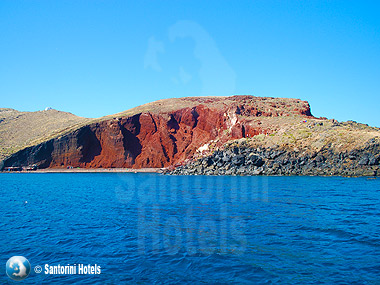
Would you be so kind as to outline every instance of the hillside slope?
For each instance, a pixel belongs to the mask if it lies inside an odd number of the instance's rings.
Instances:
[[[334,120],[321,120],[309,119],[298,122],[294,121],[290,124],[283,124],[276,132],[269,135],[258,135],[251,138],[240,139],[229,141],[221,148],[213,148],[213,151],[201,155],[176,168],[168,169],[167,173],[185,175],[323,175],[358,176],[380,176],[380,130],[351,121],[339,123]]]
[[[21,112],[13,109],[5,108],[0,108],[0,160],[30,145],[35,145],[52,137],[57,133],[68,128],[87,121],[87,119],[76,116],[70,113],[58,111],[53,109],[45,111],[29,112]]]
[[[64,167],[69,166],[89,168],[128,167],[165,167],[192,157],[198,148],[213,141],[220,146],[228,140],[265,133],[273,132],[271,124],[262,124],[260,118],[269,117],[306,117],[311,116],[309,103],[296,99],[263,98],[250,96],[232,96],[230,97],[195,97],[168,99],[161,100],[143,105],[121,113],[92,120],[84,120],[63,130],[55,132],[55,137],[45,135],[39,138],[40,142],[17,153],[5,160],[5,165],[21,165],[36,164],[40,167]]]
[[[146,104],[121,113],[91,120],[84,119],[44,139],[40,138],[39,142],[15,153],[4,161],[4,166],[24,166],[36,163],[40,168],[59,168],[69,166],[87,168],[131,167],[135,168],[154,167],[167,167],[187,163],[197,158],[202,158],[234,145],[241,149],[243,143],[245,148],[266,149],[279,148],[285,152],[295,152],[294,157],[324,152],[328,148],[335,153],[349,153],[356,150],[365,149],[370,141],[376,142],[380,135],[379,129],[353,122],[339,123],[334,120],[313,117],[308,102],[297,99],[256,97],[245,95],[226,97],[194,97],[166,99]],[[374,147],[371,163],[379,164]],[[204,170],[201,174],[218,174],[219,172]],[[258,169],[247,168],[246,174]],[[218,164],[228,169],[228,165]],[[290,170],[286,174],[294,174]],[[214,167],[219,167],[217,162]],[[264,153],[258,154],[264,157]]]

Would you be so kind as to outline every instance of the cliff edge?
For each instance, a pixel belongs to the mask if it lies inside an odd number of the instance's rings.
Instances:
[[[193,163],[198,174],[239,174],[235,171],[209,171],[213,164],[207,161],[207,167],[199,168],[196,161],[208,158],[217,153],[236,148],[233,152],[244,157],[251,154],[251,150],[256,149],[254,154],[265,160],[265,156],[260,150],[275,148],[298,157],[308,154],[314,155],[329,149],[336,153],[348,153],[366,148],[370,139],[376,142],[380,135],[379,129],[352,122],[342,123],[312,116],[308,102],[297,99],[256,97],[244,95],[227,97],[194,97],[166,99],[143,105],[121,113],[100,118],[83,120],[47,138],[14,153],[3,161],[3,166],[25,166],[35,164],[40,168],[64,168],[69,167],[100,168],[126,167],[131,168],[160,167],[169,167],[173,173],[186,174],[185,168],[190,169]],[[272,174],[264,171],[256,171],[256,165],[240,173],[243,174]],[[379,164],[375,147],[373,155],[368,158],[375,167]],[[214,168],[229,167],[219,162],[215,163]],[[283,174],[304,174],[301,172],[283,171]],[[244,165],[235,164],[242,169]],[[338,169],[336,174],[343,174]],[[229,164],[227,158],[224,164]]]

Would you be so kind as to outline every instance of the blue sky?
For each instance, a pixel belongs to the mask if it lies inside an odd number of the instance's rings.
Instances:
[[[309,101],[314,115],[335,118],[341,121],[350,119],[380,127],[380,5],[378,1],[187,1],[13,1],[1,0],[0,5],[0,86],[1,106],[27,111],[41,110],[48,106],[84,117],[97,117],[119,112],[148,102],[164,98],[190,96],[249,94],[260,96],[298,98]]]

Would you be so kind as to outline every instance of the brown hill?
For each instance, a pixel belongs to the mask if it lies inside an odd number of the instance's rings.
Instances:
[[[75,125],[89,121],[87,119],[76,116],[70,113],[58,111],[53,109],[45,111],[31,112],[21,112],[13,109],[5,108],[0,108],[0,160],[28,146],[35,145],[50,138],[55,136],[55,134]]]
[[[121,113],[96,119],[83,119],[59,130],[44,135],[44,139],[39,138],[35,144],[15,153],[4,161],[5,166],[19,166],[36,164],[41,168],[56,168],[69,166],[87,168],[131,167],[135,168],[152,167],[165,167],[179,163],[194,157],[206,155],[219,148],[229,141],[243,139],[256,147],[276,145],[285,146],[297,149],[318,151],[331,144],[339,151],[346,151],[364,146],[367,141],[380,136],[380,130],[356,123],[347,123],[341,124],[333,120],[322,119],[313,117],[308,103],[299,99],[267,98],[248,96],[232,96],[230,97],[192,97],[161,100],[140,106]]]

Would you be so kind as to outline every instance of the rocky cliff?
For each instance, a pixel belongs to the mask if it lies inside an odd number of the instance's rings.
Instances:
[[[348,151],[339,152],[331,145],[326,145],[319,151],[314,151],[310,149],[294,149],[287,147],[275,145],[270,147],[253,146],[241,141],[225,146],[223,149],[215,151],[210,155],[196,159],[178,167],[166,170],[165,173],[169,174],[184,175],[285,175],[332,176],[336,175],[343,176],[380,176],[380,140],[374,139],[368,141],[364,147]]]
[[[141,106],[119,114],[102,118],[80,126],[58,136],[26,148],[12,155],[4,161],[4,166],[21,166],[36,164],[41,168],[52,167],[65,167],[69,166],[87,168],[131,167],[137,168],[148,167],[166,167],[193,157],[198,152],[207,151],[210,144],[221,146],[227,141],[244,137],[251,137],[261,134],[271,134],[276,126],[262,122],[261,118],[292,117],[311,117],[310,107],[307,102],[296,99],[263,98],[250,96],[233,96],[231,97],[196,97],[162,100]]]
[[[308,103],[297,99],[265,98],[250,96],[232,96],[230,97],[193,97],[162,100],[137,107],[128,111],[75,125],[46,140],[18,151],[3,161],[3,166],[24,166],[35,164],[40,168],[60,168],[68,166],[86,168],[101,168],[124,167],[133,168],[156,167],[168,167],[173,174],[269,174],[304,175],[308,174],[345,175],[353,175],[353,169],[359,175],[377,175],[379,161],[378,148],[379,129],[353,122],[341,123],[334,120],[313,117]]]

